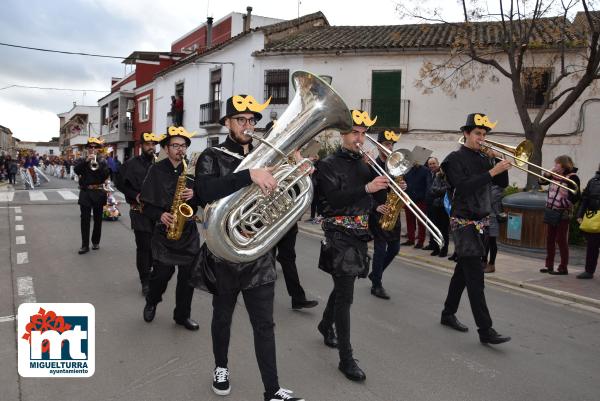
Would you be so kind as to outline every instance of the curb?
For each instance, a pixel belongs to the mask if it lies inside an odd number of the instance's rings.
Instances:
[[[486,275],[484,281],[494,284],[507,287],[518,290],[525,290],[543,295],[557,298],[563,300],[595,308],[600,309],[600,300],[583,296],[560,290],[552,289],[538,285],[520,281]],[[439,270],[443,270],[451,274],[455,265],[436,261],[420,256],[411,255],[401,252],[395,258],[410,262],[418,261],[420,265],[426,268]],[[319,229],[314,229],[300,226],[299,229],[302,232],[322,237],[324,233]],[[370,250],[373,247],[369,245]]]

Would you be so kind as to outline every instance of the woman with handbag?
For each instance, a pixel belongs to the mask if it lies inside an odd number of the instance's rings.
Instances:
[[[548,273],[552,275],[568,275],[568,270],[567,266],[569,257],[568,238],[569,223],[572,210],[574,205],[577,201],[578,195],[574,195],[565,189],[560,187],[553,183],[549,184],[548,195],[544,212],[544,222],[547,226],[546,251],[546,256],[545,267],[539,270],[542,273]],[[568,178],[576,183],[579,188],[580,179],[576,174],[578,169],[574,165],[571,157],[564,155],[558,157],[554,160],[555,165],[552,171]],[[556,245],[558,244],[561,260],[557,270],[554,270],[554,260]],[[540,185],[546,185],[550,182],[545,180],[539,180]],[[561,183],[570,187],[573,186],[568,182],[563,180]],[[548,173],[544,173],[545,178],[553,178]]]
[[[579,279],[591,279],[596,269],[599,254],[600,244],[600,165],[595,175],[588,183],[582,194],[582,200],[577,215],[577,219],[580,224],[580,229],[585,237],[587,242],[586,255],[585,271],[576,276]]]

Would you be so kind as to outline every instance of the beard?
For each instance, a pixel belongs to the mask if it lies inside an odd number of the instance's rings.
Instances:
[[[236,142],[241,145],[246,145],[251,143],[253,139],[249,136],[244,134],[243,132],[239,134],[235,134],[232,130],[230,133],[235,142]]]

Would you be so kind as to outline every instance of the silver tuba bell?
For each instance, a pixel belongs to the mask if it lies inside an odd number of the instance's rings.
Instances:
[[[214,255],[222,259],[237,263],[253,261],[268,252],[287,232],[298,220],[311,203],[313,196],[312,180],[308,172],[313,166],[307,158],[295,164],[288,163],[288,157],[325,129],[332,129],[349,132],[352,126],[351,114],[345,103],[332,87],[316,75],[303,71],[295,71],[291,77],[296,92],[288,107],[265,139],[256,138],[261,142],[240,164],[235,171],[272,166],[276,166],[273,175],[279,185],[272,194],[265,196],[257,185],[253,184],[207,206],[205,210],[205,237],[207,246]]]

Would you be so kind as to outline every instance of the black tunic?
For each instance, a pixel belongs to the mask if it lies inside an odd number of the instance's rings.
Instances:
[[[141,193],[142,185],[148,171],[153,162],[152,158],[142,155],[131,158],[122,165],[119,170],[119,178],[117,181],[117,187],[125,196],[127,203],[133,206],[138,204],[136,199],[137,195]],[[130,209],[131,228],[137,231],[148,232],[152,232],[154,224],[150,218],[137,210]]]
[[[208,148],[200,155],[196,167],[196,174],[195,191],[202,206],[227,196],[247,186],[252,184],[249,170],[233,172],[241,162],[241,158],[223,152],[218,148],[223,148],[232,153],[243,156],[243,147],[229,137],[215,148]],[[203,254],[205,258],[197,263],[195,276],[199,281],[196,286],[203,288],[208,288],[211,292],[228,293],[248,289],[276,281],[275,260],[272,250],[254,261],[245,263],[234,263],[219,258],[212,254],[205,244],[203,248]]]
[[[386,190],[381,190],[373,194],[373,198],[375,202],[375,208],[371,213],[369,219],[369,228],[374,238],[379,240],[390,241],[399,240],[401,232],[401,219],[399,215],[396,224],[392,230],[387,231],[382,229],[380,225],[380,221],[383,215],[375,210],[377,206],[381,205],[386,203],[387,197],[392,190],[389,188]],[[376,162],[381,168],[385,169],[385,162],[378,157],[377,156]],[[376,175],[375,169],[372,169],[372,173]],[[401,204],[397,207],[401,207]]]
[[[106,162],[103,160],[98,159],[99,166],[97,170],[92,170],[86,160],[81,160],[74,168],[75,173],[80,177],[78,182],[80,190],[77,204],[91,208],[103,206],[107,201],[107,193],[102,189],[91,189],[87,186],[96,185],[101,185],[110,177],[110,171]]]
[[[149,217],[155,224],[152,239],[152,248],[153,258],[164,264],[171,265],[186,265],[191,263],[199,252],[199,236],[195,221],[189,219],[185,224],[181,238],[177,241],[166,239],[167,227],[159,221],[163,212],[171,212],[171,206],[173,201],[178,179],[183,169],[182,163],[175,169],[170,160],[166,158],[150,167],[142,185],[140,199],[144,203],[143,214]],[[187,202],[196,212],[197,208],[197,200],[195,196]],[[187,180],[187,187],[191,186],[191,180]]]

